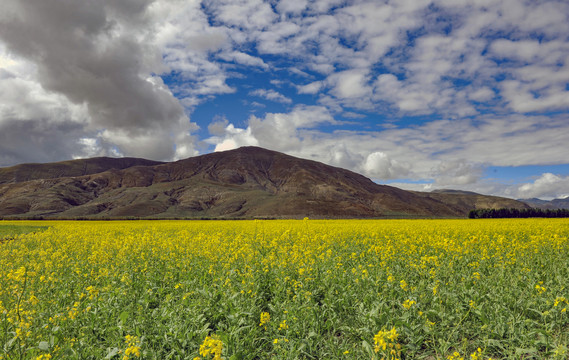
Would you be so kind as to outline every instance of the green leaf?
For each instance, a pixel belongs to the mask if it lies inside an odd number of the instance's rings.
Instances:
[[[518,355],[522,355],[533,354],[538,352],[536,348],[521,348],[517,347],[515,350],[515,354]]]
[[[370,357],[370,358],[375,359],[375,353],[370,343],[365,340],[362,341],[362,346],[366,351]]]
[[[120,320],[122,324],[126,323],[127,320],[129,316],[129,313],[125,311],[121,312],[120,316]]]
[[[38,346],[39,349],[43,351],[48,351],[49,349],[49,343],[46,341],[41,341]]]
[[[115,347],[116,348],[110,348],[108,353],[105,358],[106,359],[111,359],[111,358],[119,353],[119,349]]]

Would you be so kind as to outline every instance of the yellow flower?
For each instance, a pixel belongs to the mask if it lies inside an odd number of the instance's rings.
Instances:
[[[405,309],[409,309],[415,304],[417,303],[413,300],[411,300],[407,299],[407,301],[406,299],[402,305]]]
[[[141,354],[140,349],[138,337],[129,335],[125,335],[125,342],[127,346],[124,353],[123,360],[125,360],[129,359],[131,355],[136,357],[140,357]]]
[[[481,348],[478,348],[476,352],[475,352],[470,355],[471,359],[472,360],[482,360],[482,352]]]
[[[565,297],[557,297],[554,302],[554,306],[556,307],[561,303],[563,302],[568,303],[568,302]]]
[[[288,329],[288,325],[286,324],[286,320],[283,320],[279,325],[279,329],[277,330],[284,330]]]
[[[41,355],[36,357],[35,360],[48,360],[52,358],[51,354],[43,354]]]
[[[262,312],[260,316],[260,322],[259,326],[264,326],[266,330],[266,325],[269,323],[270,319],[270,314],[267,312]]]
[[[452,355],[447,356],[447,359],[450,360],[464,360],[464,359],[460,354],[460,353],[455,351]]]
[[[223,343],[216,334],[206,337],[199,350],[199,354],[205,357],[210,356],[208,355],[213,355],[213,360],[221,360],[222,349],[223,347]]]
[[[374,337],[374,351],[377,353],[381,351],[386,351],[389,347],[389,352],[390,356],[399,356],[400,354],[401,345],[397,343],[397,339],[399,335],[393,326],[390,331],[384,330],[379,331]]]

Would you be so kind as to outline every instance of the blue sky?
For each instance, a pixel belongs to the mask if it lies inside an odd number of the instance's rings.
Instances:
[[[114,1],[4,0],[0,24],[0,166],[98,156],[133,156],[161,160],[173,160],[251,144],[350,169],[381,183],[424,192],[441,188],[461,189],[516,198],[540,197],[545,199],[569,196],[569,2],[561,1],[483,0],[319,1],[297,0],[278,1],[248,0],[136,0]]]

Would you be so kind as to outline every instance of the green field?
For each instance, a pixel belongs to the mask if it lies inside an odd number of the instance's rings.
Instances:
[[[25,234],[35,232],[44,231],[48,226],[29,225],[21,224],[4,224],[0,223],[0,242],[14,239],[18,235]]]
[[[303,221],[226,221],[2,222],[0,231],[15,240],[0,243],[0,359],[422,359],[567,359],[569,355],[569,219],[324,221],[307,219]]]

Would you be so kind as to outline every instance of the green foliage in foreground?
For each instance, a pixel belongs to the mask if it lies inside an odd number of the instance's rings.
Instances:
[[[569,219],[530,220],[262,221],[191,222],[55,222],[44,232],[25,235],[0,245],[0,359],[291,359],[567,359],[569,352]]]
[[[4,224],[0,223],[0,241],[12,239],[16,236],[22,234],[30,233],[35,232],[47,230],[47,226],[25,225],[9,224]]]

